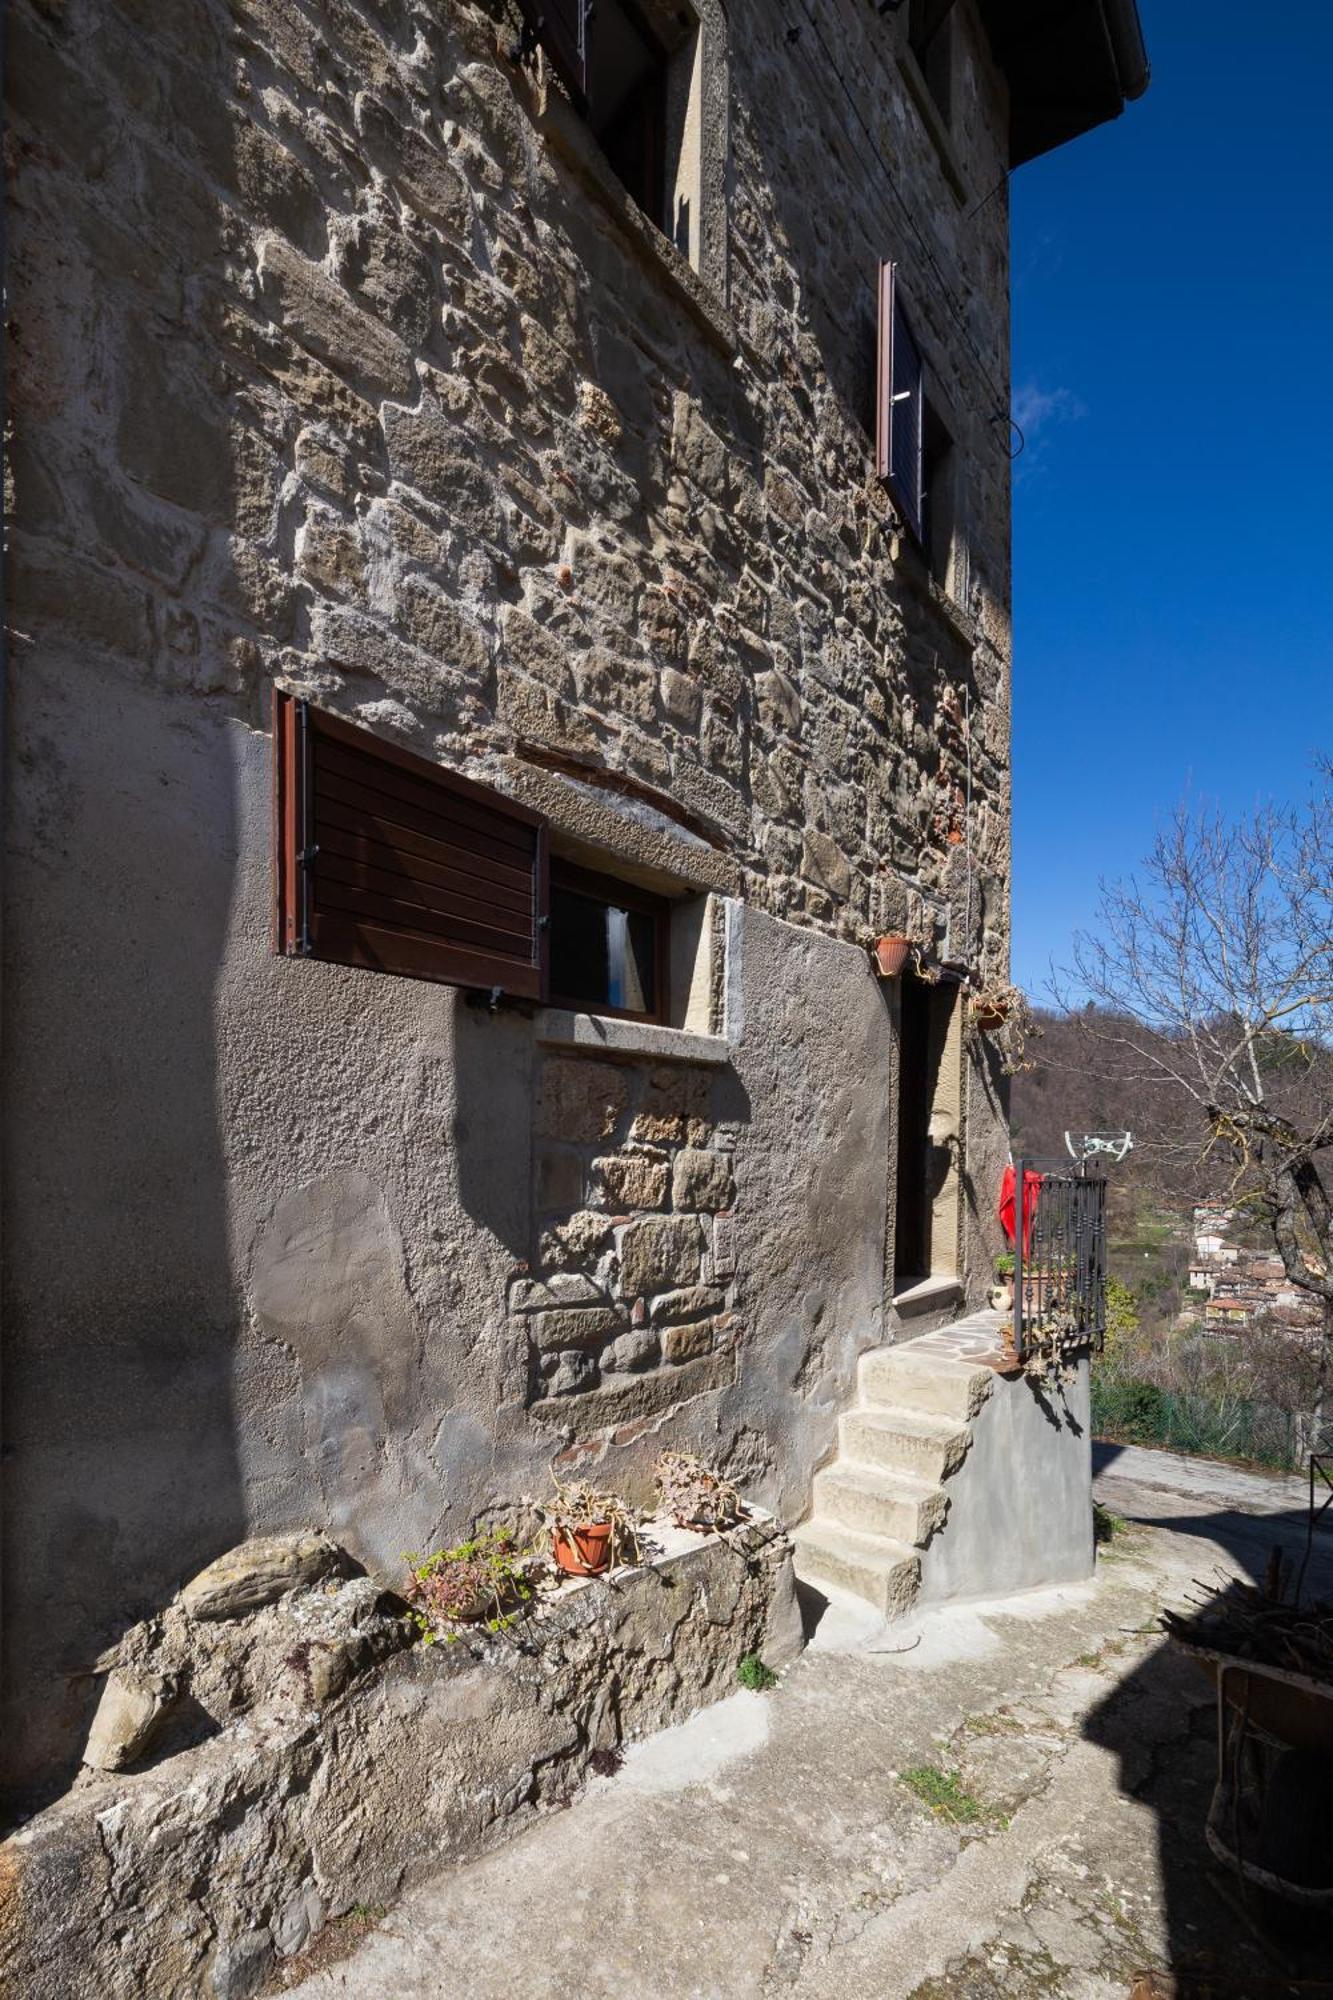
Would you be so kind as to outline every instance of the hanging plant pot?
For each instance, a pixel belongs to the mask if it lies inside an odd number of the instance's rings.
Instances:
[[[912,945],[910,938],[898,935],[884,935],[877,938],[874,947],[874,954],[879,976],[886,979],[896,978],[901,974],[911,953]]]
[[[982,1032],[993,1032],[1002,1027],[1009,1018],[1010,1003],[1004,996],[984,993],[976,996],[971,1003],[971,1017],[975,1026]]]
[[[603,1574],[610,1567],[612,1525],[609,1521],[576,1527],[566,1531],[555,1527],[552,1534],[552,1552],[556,1564],[568,1574],[585,1577]]]

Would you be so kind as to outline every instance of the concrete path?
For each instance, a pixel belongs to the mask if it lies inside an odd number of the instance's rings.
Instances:
[[[828,1605],[807,1652],[770,1696],[743,1693],[630,1751],[623,1768],[491,1855],[422,1884],[357,1942],[358,1919],[325,1933],[319,1970],[290,1966],[286,1986],[308,2000],[518,2000],[772,2000],[1027,2000],[1053,1993],[1079,2000],[1124,2000],[1138,1968],[1227,1969],[1235,1995],[1261,1993],[1274,1972],[1208,1867],[1201,1826],[1213,1779],[1212,1696],[1202,1678],[1154,1632],[1160,1605],[1183,1598],[1194,1577],[1261,1573],[1271,1542],[1302,1543],[1304,1495],[1228,1470],[1137,1451],[1106,1459],[1098,1492],[1125,1521],[1088,1586],[930,1614],[888,1628],[849,1602]],[[1320,1587],[1333,1594],[1333,1530],[1324,1531]]]

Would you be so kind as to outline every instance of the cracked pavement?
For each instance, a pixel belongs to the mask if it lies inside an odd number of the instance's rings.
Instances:
[[[997,1603],[933,1611],[888,1627],[848,1599],[828,1605],[806,1652],[771,1695],[738,1694],[629,1751],[623,1767],[482,1860],[447,1869],[412,1891],[368,1934],[326,1932],[311,1970],[290,1966],[284,1990],[314,2000],[353,1995],[375,2000],[597,2000],[796,1996],[796,2000],[1025,2000],[1045,1992],[1083,2000],[1124,2000],[1136,1970],[1173,1967],[1182,1991],[1243,1995],[1286,1990],[1214,1867],[1202,1838],[1215,1761],[1212,1691],[1190,1662],[1167,1648],[1153,1622],[1199,1578],[1260,1574],[1275,1540],[1298,1556],[1304,1545],[1304,1486],[1150,1452],[1099,1447],[1098,1497],[1129,1524],[1101,1553],[1093,1582]],[[1333,1527],[1320,1535],[1311,1583],[1333,1595]],[[945,1796],[934,1810],[903,1777],[926,1769],[945,1778]]]

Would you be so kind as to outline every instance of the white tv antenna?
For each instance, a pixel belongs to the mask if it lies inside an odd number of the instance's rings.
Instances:
[[[1135,1143],[1129,1130],[1119,1134],[1083,1134],[1076,1139],[1069,1131],[1064,1134],[1066,1147],[1072,1159],[1081,1165],[1098,1156],[1108,1156],[1116,1163],[1122,1162]]]

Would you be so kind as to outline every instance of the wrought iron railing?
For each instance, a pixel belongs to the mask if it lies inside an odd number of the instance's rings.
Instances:
[[[1037,1352],[1071,1355],[1081,1350],[1100,1351],[1105,1335],[1106,1180],[1082,1169],[1070,1171],[1066,1163],[1051,1167],[1038,1160],[1016,1162],[1014,1274],[1014,1342],[1020,1361]]]

